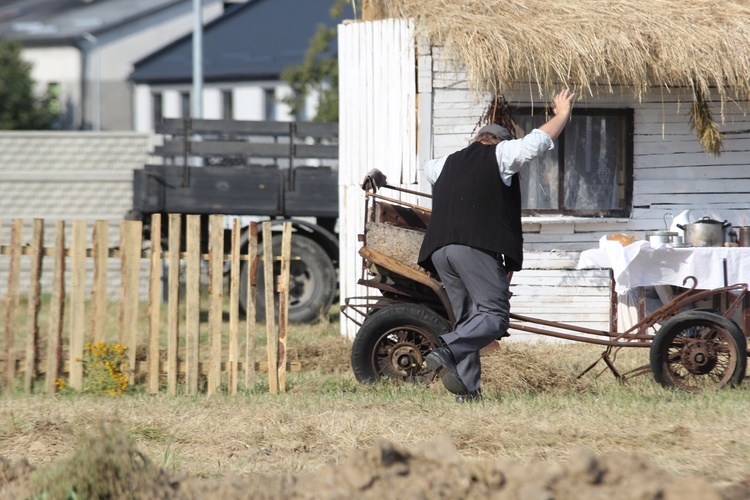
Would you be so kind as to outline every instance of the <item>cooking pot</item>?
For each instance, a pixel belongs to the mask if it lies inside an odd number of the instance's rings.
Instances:
[[[686,243],[698,247],[724,246],[725,238],[725,229],[731,225],[729,222],[715,220],[708,217],[705,217],[693,223],[682,225],[677,223],[677,227],[683,230],[685,234],[684,239]]]
[[[678,244],[682,243],[681,239],[677,232],[665,231],[654,231],[646,234],[650,243],[653,245],[664,244]]]

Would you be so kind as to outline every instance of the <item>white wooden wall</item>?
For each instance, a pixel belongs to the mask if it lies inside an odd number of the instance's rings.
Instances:
[[[365,295],[368,289],[355,284],[362,275],[358,236],[363,232],[364,212],[364,194],[360,185],[368,171],[375,168],[386,174],[389,184],[415,188],[419,180],[416,157],[416,114],[415,51],[412,25],[408,22],[397,19],[372,22],[360,22],[340,25],[338,29],[340,105],[339,205],[340,209],[339,233],[340,241],[340,292],[342,298]],[[342,333],[349,336],[356,334],[356,326],[342,316],[341,323]]]

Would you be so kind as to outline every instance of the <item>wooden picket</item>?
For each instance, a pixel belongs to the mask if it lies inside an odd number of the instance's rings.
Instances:
[[[150,222],[152,241],[145,252],[142,248],[142,222],[124,220],[120,225],[120,244],[109,248],[109,230],[107,221],[95,221],[88,248],[86,221],[73,220],[70,247],[66,246],[65,221],[55,221],[53,247],[44,247],[44,220],[34,219],[30,245],[23,244],[24,221],[15,218],[10,225],[11,240],[9,245],[0,245],[0,254],[8,265],[8,280],[5,301],[4,345],[0,347],[0,366],[4,391],[16,390],[16,380],[23,372],[23,390],[34,391],[34,382],[43,376],[43,391],[58,391],[59,380],[79,391],[83,386],[83,360],[85,344],[117,339],[128,348],[129,380],[131,384],[145,381],[147,392],[153,394],[165,389],[169,394],[177,394],[181,380],[186,394],[198,394],[200,377],[206,377],[205,389],[208,394],[218,393],[224,386],[230,395],[238,392],[241,371],[245,371],[244,386],[254,387],[257,371],[268,370],[270,393],[285,392],[287,370],[299,370],[301,364],[287,360],[287,319],[291,224],[284,223],[281,256],[274,256],[270,237],[265,239],[263,252],[266,286],[266,311],[267,361],[258,363],[255,359],[258,232],[254,222],[248,229],[249,239],[246,253],[242,253],[240,220],[232,220],[230,254],[224,255],[224,224],[222,215],[209,217],[209,251],[205,256],[200,250],[201,220],[199,216],[187,215],[184,234],[182,215],[170,214],[167,221],[168,249],[164,251],[161,244],[162,218],[156,214]],[[116,332],[107,332],[105,323],[108,317],[107,269],[110,259],[120,260],[120,292]],[[41,353],[39,324],[43,257],[50,258],[51,292],[46,308],[47,328]],[[201,261],[208,261],[208,345],[201,345]],[[144,258],[148,264],[148,327],[139,329],[141,269]],[[22,269],[28,269],[28,315],[26,327],[19,332],[18,324]],[[223,340],[224,289],[223,276],[226,261],[230,261],[228,346]],[[241,360],[239,303],[242,284],[246,289],[247,308],[244,352]],[[273,264],[279,258],[282,272],[276,287],[280,294],[277,327],[274,307]],[[162,333],[161,320],[163,266],[166,267],[166,328]],[[93,269],[90,294],[86,295],[87,269]],[[145,347],[145,362],[135,357],[139,347]],[[160,347],[162,340],[167,348],[163,363]],[[66,298],[66,269],[69,273],[69,290]],[[185,279],[184,294],[180,288],[181,272]],[[25,268],[20,264],[27,255],[30,265]],[[180,348],[180,335],[184,335],[184,349]],[[183,252],[182,234],[186,235]],[[271,231],[269,222],[264,230]]]

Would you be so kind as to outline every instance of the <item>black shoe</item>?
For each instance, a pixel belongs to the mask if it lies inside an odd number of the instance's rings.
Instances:
[[[471,391],[466,394],[460,394],[455,397],[456,401],[460,403],[468,403],[477,402],[483,399],[482,396],[482,392],[480,388],[475,391]]]
[[[448,391],[460,395],[465,395],[469,393],[458,372],[455,360],[449,348],[445,347],[441,347],[433,350],[426,356],[425,360],[428,368],[433,371],[440,373],[441,380]]]

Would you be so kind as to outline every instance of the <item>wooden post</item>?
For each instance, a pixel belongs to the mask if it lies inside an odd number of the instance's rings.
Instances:
[[[52,292],[50,304],[47,350],[47,369],[45,383],[47,393],[56,393],[56,379],[59,375],[61,360],[61,341],[63,325],[64,281],[65,257],[65,240],[64,236],[65,226],[64,221],[56,221],[55,234]]]
[[[178,368],[179,324],[179,287],[180,265],[181,231],[181,214],[169,214],[169,238],[168,242],[169,248],[168,289],[168,342],[167,365],[167,378],[168,394],[176,395]]]
[[[223,215],[210,215],[209,220],[209,339],[210,358],[207,391],[209,395],[219,391],[221,384],[222,331],[223,299],[223,271],[224,241],[223,234],[224,228]]]
[[[109,222],[105,220],[97,220],[94,224],[92,247],[93,248],[94,268],[94,272],[91,299],[90,322],[90,342],[95,343],[104,341],[104,327],[107,316],[107,270],[109,254]]]
[[[278,357],[279,387],[281,392],[286,392],[286,386],[287,340],[289,285],[290,275],[291,246],[292,230],[290,221],[283,224],[281,255],[281,270],[278,280],[279,308],[279,327],[278,331],[279,351]]]
[[[149,340],[148,363],[148,393],[157,394],[159,390],[160,368],[159,336],[160,330],[161,284],[161,214],[156,213],[151,216],[151,252],[149,286]]]
[[[38,319],[41,303],[40,297],[41,293],[41,270],[43,250],[44,220],[40,219],[33,219],[33,236],[31,246],[31,261],[28,309],[28,323],[26,353],[26,365],[24,387],[27,392],[32,392],[35,378],[38,359],[39,326]]]
[[[263,250],[265,297],[265,308],[267,343],[267,357],[268,367],[269,389],[270,393],[274,395],[278,393],[278,332],[275,325],[274,288],[274,281],[273,272],[274,262],[272,238],[271,222],[263,222]]]
[[[135,384],[135,374],[138,325],[139,282],[142,234],[142,221],[122,221],[120,225],[121,251],[121,261],[122,282],[120,304],[120,343],[126,345],[128,349],[128,361],[130,372],[129,384]]]
[[[200,298],[200,215],[188,215],[186,240],[187,250],[186,288],[186,394],[197,394],[198,390],[199,360]]]
[[[229,313],[229,342],[228,365],[228,388],[229,394],[236,394],[238,389],[238,368],[239,358],[238,354],[239,306],[240,282],[240,256],[241,248],[240,244],[241,234],[241,230],[240,219],[234,218],[232,224],[230,262],[230,290]]]
[[[16,356],[15,347],[17,328],[17,312],[19,301],[20,263],[21,265],[23,221],[20,219],[13,219],[11,229],[11,242],[10,265],[8,275],[8,290],[6,298],[5,346],[6,352],[6,378],[5,383],[7,392],[11,392],[15,389],[16,369]]]
[[[83,357],[85,336],[85,294],[86,260],[87,247],[86,238],[87,223],[83,220],[74,220],[73,225],[71,256],[71,282],[70,305],[70,331],[69,360],[70,382],[71,387],[79,391],[83,389]]]
[[[245,385],[248,390],[254,386],[256,373],[255,368],[256,326],[257,284],[258,244],[257,223],[251,222],[249,229],[248,258],[246,267],[247,271],[247,278],[246,316],[245,379]]]

